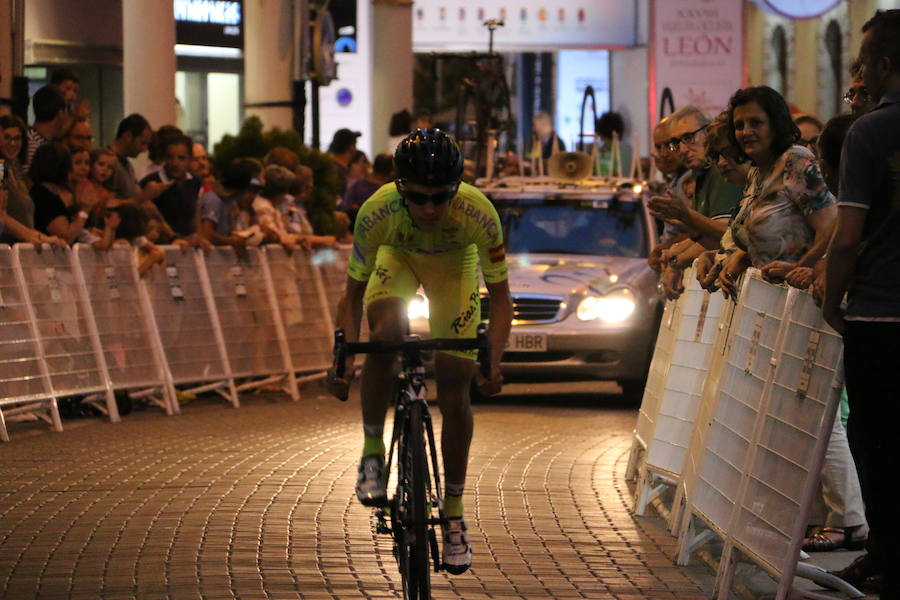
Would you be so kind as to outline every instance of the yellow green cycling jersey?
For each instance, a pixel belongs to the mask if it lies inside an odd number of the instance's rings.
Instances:
[[[433,255],[455,253],[474,246],[477,251],[485,283],[494,283],[506,280],[508,276],[502,230],[497,212],[489,200],[474,186],[462,182],[457,193],[449,202],[440,224],[435,231],[425,232],[415,226],[402,201],[395,183],[387,183],[380,188],[360,207],[355,224],[353,248],[348,267],[348,275],[357,281],[366,282],[374,270],[379,247],[386,246],[415,255]]]

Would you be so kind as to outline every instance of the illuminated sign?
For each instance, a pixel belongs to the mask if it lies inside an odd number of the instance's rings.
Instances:
[[[176,39],[178,44],[202,46],[213,46],[239,48],[243,47],[242,13],[243,13],[242,0],[173,0],[176,25]]]
[[[757,3],[770,12],[794,19],[805,19],[818,17],[832,9],[839,3],[839,0],[757,0]]]

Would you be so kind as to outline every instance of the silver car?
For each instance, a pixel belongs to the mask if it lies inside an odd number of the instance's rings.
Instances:
[[[655,235],[655,224],[645,207],[643,186],[636,182],[612,187],[602,181],[562,185],[515,178],[480,187],[494,203],[503,222],[510,272],[509,281],[514,304],[514,318],[509,342],[501,367],[506,380],[615,380],[629,397],[640,400],[655,341],[662,308],[657,290],[658,276],[646,263]],[[424,321],[412,321],[414,331],[428,331]],[[410,316],[415,318],[424,308],[413,303]],[[482,316],[488,316],[487,298],[482,295]]]

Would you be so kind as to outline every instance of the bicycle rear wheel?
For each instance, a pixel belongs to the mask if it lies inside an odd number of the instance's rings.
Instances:
[[[429,553],[430,547],[428,535],[430,512],[430,499],[427,491],[430,486],[424,435],[423,406],[418,403],[412,403],[409,407],[408,431],[405,437],[406,447],[405,458],[408,468],[408,489],[405,497],[408,503],[405,512],[408,517],[405,524],[403,548],[401,552],[405,555],[407,568],[404,577],[404,589],[406,597],[412,600],[430,600],[430,572]]]

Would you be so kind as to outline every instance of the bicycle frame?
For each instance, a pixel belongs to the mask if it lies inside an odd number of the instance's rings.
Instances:
[[[401,352],[402,368],[396,379],[395,414],[392,436],[385,472],[390,473],[396,456],[397,467],[396,490],[386,509],[377,509],[375,515],[377,519],[376,532],[392,535],[403,586],[403,598],[409,600],[430,600],[430,569],[428,565],[429,552],[433,559],[433,567],[436,572],[442,569],[434,526],[444,524],[442,488],[432,422],[426,397],[425,371],[422,350],[461,350],[478,349],[482,373],[490,374],[489,353],[485,324],[478,326],[478,338],[463,340],[440,339],[421,341],[413,335],[400,342],[347,343],[342,329],[335,332],[334,373],[342,378],[346,356],[352,352]]]
[[[435,528],[444,521],[441,479],[431,417],[426,396],[425,370],[419,352],[403,354],[403,368],[397,378],[394,425],[386,469],[391,472],[395,455],[397,459],[397,476],[395,493],[389,504],[391,511],[377,510],[375,514],[378,521],[376,532],[392,535],[403,582],[403,597],[418,600],[430,599],[428,556],[430,552],[435,572],[442,570]],[[424,445],[428,446],[428,462],[424,456]]]

